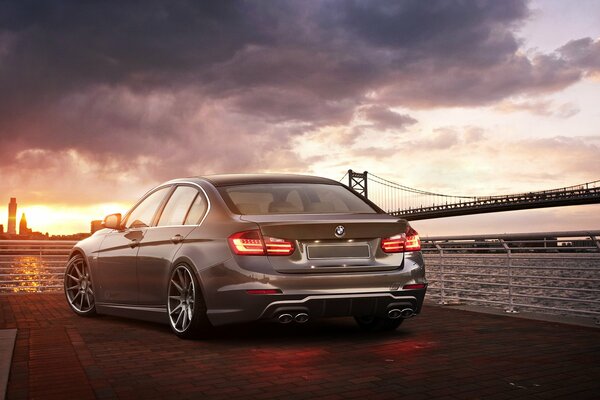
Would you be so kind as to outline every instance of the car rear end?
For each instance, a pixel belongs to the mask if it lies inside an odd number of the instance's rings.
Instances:
[[[427,285],[419,237],[406,221],[388,215],[343,185],[332,181],[307,177],[305,182],[298,178],[293,182],[213,182],[240,228],[226,238],[233,257],[224,264],[225,277],[217,284],[218,292],[207,301],[209,318],[214,325],[260,319],[274,319],[283,323],[295,322],[302,323],[314,318],[348,316],[399,320],[412,317],[420,312]]]

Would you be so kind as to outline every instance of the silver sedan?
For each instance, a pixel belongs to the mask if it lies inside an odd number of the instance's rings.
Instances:
[[[104,219],[104,228],[75,246],[68,262],[64,283],[66,297],[72,310],[82,316],[108,314],[168,323],[175,334],[183,338],[209,336],[214,326],[260,320],[273,320],[282,323],[305,323],[314,318],[352,316],[364,330],[391,330],[421,311],[427,285],[418,234],[406,221],[386,214],[374,204],[340,183],[324,178],[296,175],[261,174],[257,175],[219,175],[171,180],[151,190],[124,216],[113,214]]]

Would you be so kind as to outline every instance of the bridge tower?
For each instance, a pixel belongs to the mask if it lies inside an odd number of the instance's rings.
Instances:
[[[352,189],[366,198],[368,198],[367,177],[367,171],[360,173],[352,171],[352,169],[348,169],[348,176],[349,182],[348,186]]]

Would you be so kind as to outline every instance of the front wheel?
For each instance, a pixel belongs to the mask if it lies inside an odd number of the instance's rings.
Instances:
[[[355,319],[360,328],[364,330],[369,332],[386,331],[391,331],[397,329],[401,325],[404,320],[403,318],[393,319],[375,316],[356,316]]]
[[[64,282],[64,289],[69,305],[74,312],[81,316],[92,316],[96,314],[94,294],[89,268],[86,263],[84,257],[78,254],[74,256],[68,261],[65,273]]]
[[[168,287],[168,291],[167,306],[170,326],[174,333],[181,338],[190,339],[188,338],[208,337],[212,330],[212,326],[209,321],[206,314],[206,306],[199,287],[198,282],[192,269],[184,264],[180,264],[172,271]]]

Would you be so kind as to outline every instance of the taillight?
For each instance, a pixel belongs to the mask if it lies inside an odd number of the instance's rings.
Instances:
[[[238,255],[261,255],[282,256],[291,255],[295,249],[294,242],[284,239],[268,237],[263,237],[259,230],[252,230],[235,233],[228,238],[231,249]]]
[[[421,243],[420,238],[416,230],[415,231],[412,227],[408,226],[406,234],[405,252],[406,251],[420,251],[421,249]]]
[[[389,238],[381,239],[381,246],[384,252],[389,253],[394,253],[403,252],[404,250],[405,234],[400,234],[402,235],[397,235]]]
[[[245,231],[236,233],[230,236],[228,239],[230,246],[236,255],[265,255],[265,250],[260,231],[256,230],[252,230],[250,231]]]
[[[291,255],[294,251],[295,247],[293,242],[288,240],[276,238],[268,237],[264,237],[264,241],[268,255]]]
[[[384,252],[389,253],[397,253],[404,252],[417,251],[421,250],[421,244],[420,239],[418,234],[412,227],[408,226],[406,232],[402,234],[387,238],[383,238],[381,241],[381,247]]]

